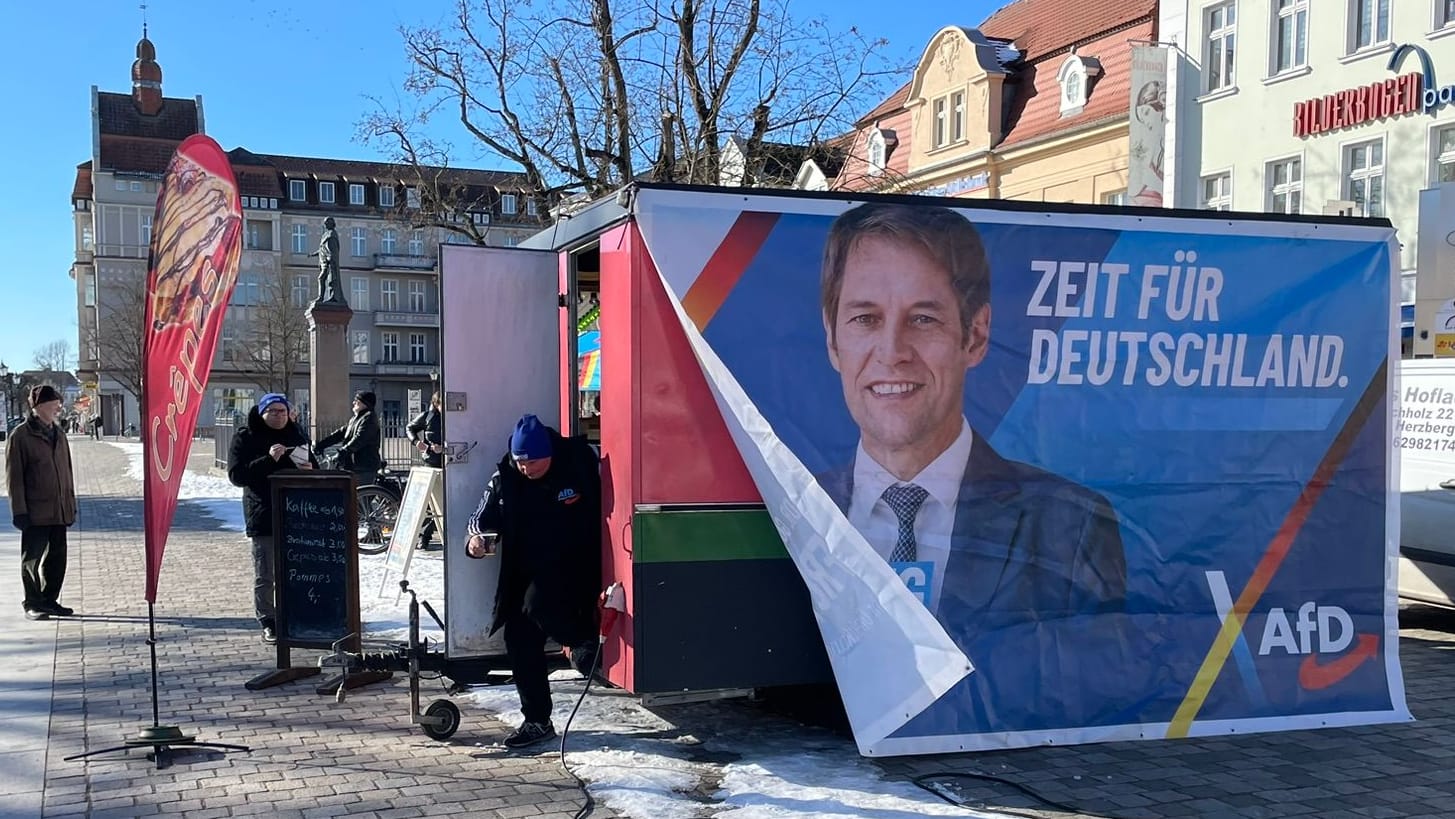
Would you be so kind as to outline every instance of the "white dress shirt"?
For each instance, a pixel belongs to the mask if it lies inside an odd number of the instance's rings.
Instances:
[[[973,443],[973,434],[967,420],[962,419],[962,430],[953,443],[911,480],[902,482],[873,460],[860,443],[857,450],[853,475],[853,487],[848,516],[850,521],[880,556],[888,561],[897,543],[899,526],[896,514],[882,498],[884,491],[896,483],[915,483],[928,493],[917,514],[914,527],[918,561],[933,562],[929,610],[933,613],[937,610],[954,527],[957,503]]]

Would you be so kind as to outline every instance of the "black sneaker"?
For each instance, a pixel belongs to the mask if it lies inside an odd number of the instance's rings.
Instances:
[[[272,645],[277,643],[277,636],[275,628],[269,624],[262,627],[262,641],[266,644]]]
[[[35,608],[25,608],[25,615],[26,619],[34,621],[47,620],[51,616],[48,612]]]
[[[515,749],[527,747],[552,739],[556,736],[553,726],[550,722],[525,722],[511,734],[502,741],[504,747]]]
[[[38,609],[46,613],[57,616],[69,617],[74,615],[74,609],[62,605],[57,602],[48,602],[36,607]]]

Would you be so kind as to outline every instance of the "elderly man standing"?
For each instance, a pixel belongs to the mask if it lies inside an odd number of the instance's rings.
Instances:
[[[14,525],[21,533],[23,603],[26,619],[43,621],[51,616],[71,616],[75,611],[60,604],[59,597],[67,568],[67,528],[75,522],[77,506],[70,453],[66,435],[58,423],[63,407],[62,397],[51,385],[33,387],[29,396],[31,411],[25,423],[17,427],[11,434],[6,453],[6,470],[8,491]]]

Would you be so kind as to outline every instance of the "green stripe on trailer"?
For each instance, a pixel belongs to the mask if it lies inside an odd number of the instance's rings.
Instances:
[[[638,511],[634,514],[633,558],[635,562],[669,562],[788,559],[785,547],[766,509],[681,509]]]

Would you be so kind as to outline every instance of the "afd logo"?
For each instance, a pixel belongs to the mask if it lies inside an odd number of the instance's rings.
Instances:
[[[564,504],[573,504],[579,501],[581,496],[573,489],[568,487],[561,490],[558,494],[557,501]]]
[[[1377,655],[1380,640],[1378,634],[1357,634],[1352,618],[1343,607],[1308,601],[1291,611],[1280,606],[1267,609],[1257,654],[1261,657],[1273,654],[1303,657],[1298,674],[1299,685],[1306,690],[1321,690],[1339,683]],[[1258,700],[1263,697],[1255,663],[1244,637],[1240,632],[1232,654],[1250,691],[1256,691]],[[1205,575],[1219,616],[1224,622],[1233,609],[1233,600],[1222,572],[1210,571]]]
[[[1422,111],[1428,113],[1441,106],[1455,102],[1455,85],[1442,87],[1438,84],[1432,59],[1424,48],[1413,44],[1402,44],[1392,53],[1388,66],[1389,71],[1397,74],[1406,57],[1412,54],[1416,56],[1420,63],[1422,80],[1421,103]]]

